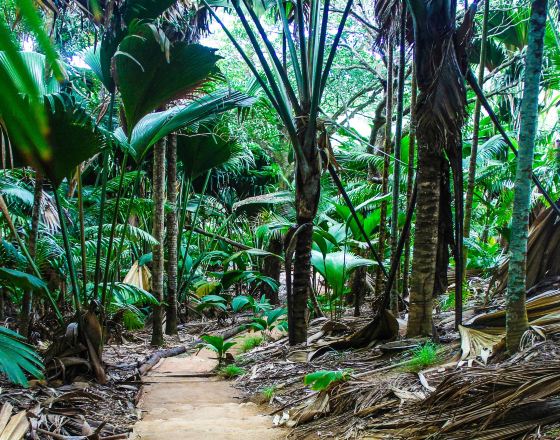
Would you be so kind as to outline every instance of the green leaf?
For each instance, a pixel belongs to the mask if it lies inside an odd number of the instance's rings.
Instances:
[[[189,177],[191,180],[205,173],[209,170],[217,167],[229,161],[239,149],[234,141],[229,138],[229,133],[222,131],[215,132],[215,125],[211,125],[207,127],[201,125],[197,133],[191,134],[182,134],[177,137],[177,152],[178,160],[182,162],[185,175]]]
[[[350,379],[351,370],[337,371],[320,370],[312,373],[307,374],[304,378],[304,384],[308,386],[313,390],[318,391],[326,390],[334,384],[346,381]]]
[[[9,381],[23,386],[27,386],[27,379],[24,372],[26,372],[39,379],[43,379],[42,371],[43,367],[40,357],[33,349],[33,348],[24,342],[24,338],[18,334],[4,327],[0,327],[0,372],[6,375]]]
[[[253,297],[242,295],[240,295],[233,298],[231,305],[233,312],[237,312],[241,311],[248,305],[252,305],[255,301]]]
[[[190,44],[180,41],[169,47],[169,43],[163,34],[150,25],[141,25],[134,28],[134,34],[124,38],[115,54],[116,79],[122,98],[129,134],[142,117],[176,99],[183,98],[190,95],[206,81],[213,76],[218,74],[216,63],[220,57],[215,54],[216,50],[196,44]]]
[[[158,18],[162,13],[176,2],[176,0],[126,0],[124,7],[123,18],[126,23],[129,24],[135,19],[142,20],[152,20]]]
[[[109,141],[110,135],[99,128],[85,110],[75,103],[71,97],[64,94],[52,95],[45,103],[49,129],[46,138],[48,146],[42,157],[36,154],[30,154],[17,140],[13,134],[10,126],[8,129],[8,135],[14,147],[14,154],[19,161],[36,169],[42,170],[50,179],[57,188],[65,177],[69,177],[77,165],[90,158],[100,151]]]
[[[44,289],[48,286],[45,282],[33,275],[22,272],[18,270],[11,269],[3,267],[0,267],[0,281],[4,281],[1,284],[7,283],[24,290],[28,290],[39,291]]]
[[[311,263],[316,269],[325,279],[328,284],[334,291],[335,295],[341,295],[343,291],[345,283],[352,271],[358,267],[365,266],[370,266],[376,263],[371,260],[358,257],[351,253],[342,251],[329,253],[325,257],[319,252],[312,250]]]
[[[146,154],[151,146],[169,134],[187,128],[197,129],[195,125],[202,122],[214,120],[218,114],[237,108],[246,108],[253,104],[255,99],[239,92],[227,90],[220,90],[193,101],[187,105],[174,107],[168,110],[149,114],[141,119],[133,129],[130,141],[130,148],[135,159],[138,163]],[[182,154],[180,146],[177,153]]]

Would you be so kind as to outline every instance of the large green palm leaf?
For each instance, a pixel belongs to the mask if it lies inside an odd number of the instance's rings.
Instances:
[[[192,128],[197,124],[211,120],[221,113],[238,108],[251,106],[255,99],[240,92],[225,90],[221,90],[209,94],[186,105],[159,112],[151,113],[141,119],[132,130],[130,141],[130,147],[131,153],[138,162],[143,158],[151,146],[169,134],[185,128]],[[122,141],[126,143],[126,137],[120,128],[115,135]]]
[[[190,96],[203,84],[210,79],[218,75],[216,63],[220,57],[215,54],[215,50],[201,45],[178,42],[172,45],[162,32],[158,31],[155,26],[146,24],[135,27],[132,34],[123,39],[115,55],[116,79],[122,98],[127,124],[127,130],[129,134],[137,123],[147,114],[166,105],[170,101]]]

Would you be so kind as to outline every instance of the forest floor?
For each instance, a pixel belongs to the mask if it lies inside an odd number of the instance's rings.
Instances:
[[[104,385],[96,384],[87,373],[82,376],[64,377],[64,371],[48,382],[32,381],[26,390],[0,380],[0,403],[12,404],[15,412],[25,412],[31,421],[32,439],[80,439],[113,440],[129,438],[140,440],[216,438],[225,440],[278,439],[429,439],[560,439],[560,282],[558,286],[548,286],[530,296],[528,302],[531,330],[522,350],[512,358],[503,355],[499,346],[503,304],[494,303],[478,308],[470,304],[465,307],[465,320],[471,323],[459,333],[453,327],[453,313],[441,311],[434,316],[438,339],[435,343],[426,339],[406,339],[406,320],[399,319],[399,338],[392,342],[373,341],[365,347],[349,350],[333,350],[330,346],[365,326],[372,318],[343,315],[336,319],[318,318],[310,322],[307,343],[290,348],[285,334],[265,334],[261,345],[245,353],[239,351],[248,332],[239,333],[240,325],[249,317],[240,315],[221,322],[205,319],[181,325],[178,336],[166,336],[164,348],[150,347],[150,329],[124,333],[122,339],[106,344],[103,355],[109,382]],[[236,342],[230,361],[243,369],[241,377],[226,381],[216,374],[216,360],[206,351],[196,352],[202,334],[221,335]],[[344,378],[318,390],[303,382],[306,375],[322,371],[343,373]],[[433,343],[437,351],[430,359],[421,359],[419,349]]]

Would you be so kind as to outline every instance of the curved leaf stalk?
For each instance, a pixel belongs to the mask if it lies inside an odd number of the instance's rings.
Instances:
[[[105,267],[103,279],[103,284],[101,302],[103,309],[106,304],[107,285],[109,280],[109,275],[115,231],[119,213],[119,208],[123,189],[124,177],[126,173],[126,168],[129,155],[126,151],[121,167],[121,171],[115,204],[114,213],[110,233]]]
[[[94,279],[94,286],[93,290],[95,296],[100,282],[101,272],[101,254],[102,230],[104,214],[107,184],[108,166],[109,151],[107,150],[103,152],[102,167],[102,173],[101,177],[102,181],[99,218],[95,266]],[[114,90],[111,94],[108,114],[109,120],[109,125],[108,130],[112,132],[114,106],[115,104],[115,94]]]
[[[78,207],[80,227],[81,264],[82,275],[83,279],[83,295],[86,307],[88,306],[89,300],[87,296],[86,290],[87,282],[87,259],[85,239],[85,226],[84,219],[83,196],[83,189],[82,174],[81,163],[77,168],[78,190]]]
[[[197,221],[200,208],[202,204],[202,201],[206,192],[207,187],[211,173],[211,170],[209,170],[206,175],[202,190],[193,217],[191,224],[191,226],[195,226]],[[186,266],[186,262],[188,257],[190,244],[191,244],[193,233],[192,229],[190,229],[185,250],[182,260],[183,263],[179,274],[178,281],[178,285],[181,286]]]
[[[119,242],[116,255],[118,256],[122,254],[123,249],[124,245],[124,240],[126,236],[129,225],[128,220],[132,211],[133,199],[132,195],[136,194],[140,183],[141,171],[144,159],[138,165],[138,169],[135,177],[130,199],[128,204],[126,213],[125,218],[124,228],[121,236]],[[116,268],[111,274],[111,286],[108,297],[110,303],[112,299],[113,289],[115,279],[118,273]],[[107,263],[109,266],[109,261]]]
[[[36,277],[42,280],[43,279],[39,269],[30,254],[25,244],[19,235],[14,225],[3,196],[0,193],[0,210],[6,219],[9,229],[16,240],[28,263],[32,269]],[[54,311],[60,325],[64,325],[64,319],[48,287],[44,287],[44,290]]]
[[[67,262],[73,293],[75,310],[79,311],[81,307],[81,303],[79,295],[78,285],[75,270],[66,224],[57,188],[55,187],[53,191],[58,214]]]

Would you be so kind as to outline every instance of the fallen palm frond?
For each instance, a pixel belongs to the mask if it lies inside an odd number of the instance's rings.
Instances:
[[[459,326],[461,336],[462,360],[468,359],[481,358],[484,363],[503,346],[506,331],[505,324],[505,310],[499,310],[477,316],[466,323],[466,326]],[[536,341],[546,339],[547,335],[551,335],[560,332],[560,290],[549,290],[531,298],[526,302],[529,321],[529,329],[522,339],[521,346],[527,346]]]
[[[19,440],[23,438],[29,427],[29,422],[26,416],[26,411],[21,411],[14,415],[12,415],[13,406],[9,403],[5,403],[0,409],[0,439],[5,440]]]

